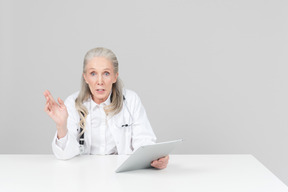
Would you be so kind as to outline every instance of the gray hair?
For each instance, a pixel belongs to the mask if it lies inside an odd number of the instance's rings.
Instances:
[[[92,93],[91,92],[88,85],[85,81],[85,80],[82,74],[81,83],[81,89],[79,94],[75,101],[75,106],[77,110],[80,117],[80,121],[79,124],[83,129],[83,131],[79,134],[83,134],[85,130],[86,126],[86,118],[88,114],[88,110],[86,108],[83,104],[84,101],[88,100]],[[122,83],[119,77],[118,77],[116,82],[112,85],[111,101],[110,105],[106,106],[104,109],[106,113],[106,115],[110,115],[112,116],[118,114],[121,110],[123,106],[123,95],[122,91],[123,87]],[[115,75],[118,71],[118,61],[116,55],[110,50],[106,48],[100,47],[89,50],[84,57],[83,69],[83,73],[87,72],[86,71],[86,68],[87,62],[95,57],[103,57],[111,61],[113,65]]]

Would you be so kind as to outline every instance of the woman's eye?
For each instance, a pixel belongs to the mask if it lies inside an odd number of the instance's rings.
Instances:
[[[111,74],[109,72],[105,72],[104,74],[105,76],[109,76]]]
[[[94,72],[92,72],[91,75],[94,76],[97,74]]]

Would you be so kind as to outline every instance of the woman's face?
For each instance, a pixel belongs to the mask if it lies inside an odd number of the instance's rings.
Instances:
[[[118,73],[115,74],[113,65],[111,61],[103,57],[95,57],[93,58],[87,62],[86,67],[86,71],[83,75],[85,80],[89,87],[92,94],[92,97],[94,101],[98,104],[99,104],[107,100],[107,98],[108,98],[112,88],[112,84],[116,82],[117,81]]]

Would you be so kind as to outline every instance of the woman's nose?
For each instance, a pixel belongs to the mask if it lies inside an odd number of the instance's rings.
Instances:
[[[99,85],[103,85],[103,79],[100,74],[97,79],[97,84]]]

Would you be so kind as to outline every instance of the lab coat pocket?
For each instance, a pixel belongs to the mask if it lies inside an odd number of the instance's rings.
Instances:
[[[122,111],[119,114],[113,118],[114,124],[118,129],[126,132],[131,132],[131,127],[133,126],[133,122],[131,117],[126,112]]]
[[[119,151],[117,152],[124,154],[131,154],[132,150],[132,129],[133,123],[126,118],[124,118],[124,115],[114,119],[113,123],[114,125],[115,137],[116,142],[119,141],[121,142],[119,143],[117,143],[119,148],[118,149],[122,148],[121,152]]]
[[[132,127],[133,123],[129,121],[125,121],[121,120],[123,121],[119,121],[115,124],[117,128],[119,133],[123,133],[120,135],[124,136],[128,136],[131,137]]]

